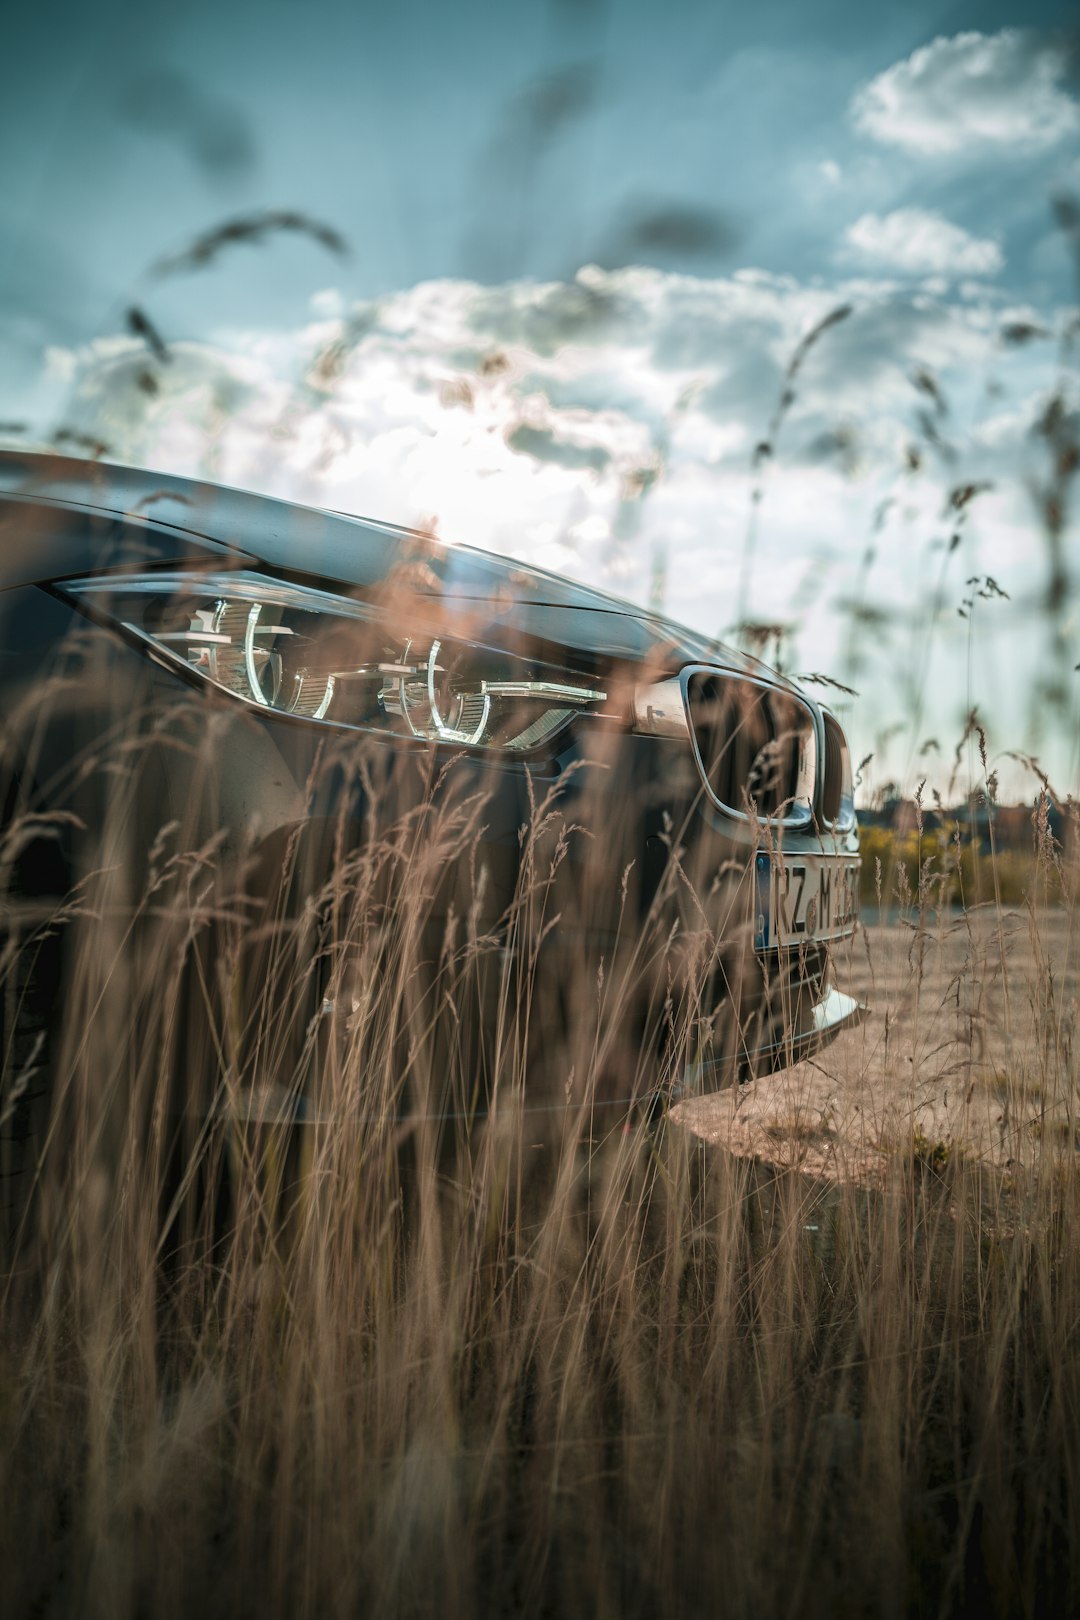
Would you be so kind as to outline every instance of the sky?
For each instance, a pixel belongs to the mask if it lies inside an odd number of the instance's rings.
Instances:
[[[962,773],[975,759],[964,718],[976,707],[1006,796],[1029,797],[1037,783],[1009,754],[1036,754],[1064,792],[1079,777],[1075,485],[1080,231],[1067,199],[1080,197],[1080,40],[1063,5],[695,3],[565,0],[534,4],[190,3],[171,12],[104,0],[94,7],[30,6],[5,22],[6,94],[0,109],[0,443],[105,445],[111,457],[412,524],[569,573],[732,639],[753,623],[768,654],[796,674],[829,674],[860,696],[821,687],[843,711],[869,794],[890,780],[949,792],[958,743]]]

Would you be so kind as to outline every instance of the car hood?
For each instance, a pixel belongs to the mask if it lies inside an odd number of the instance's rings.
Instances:
[[[35,509],[31,544],[3,545],[0,586],[43,581],[124,563],[127,542],[141,543],[157,565],[217,556],[224,565],[262,568],[362,592],[383,586],[396,575],[407,580],[409,589],[439,597],[452,607],[497,605],[501,615],[511,610],[519,629],[549,641],[609,657],[677,664],[697,660],[756,672],[765,668],[755,659],[593,588],[469,546],[447,544],[427,534],[386,523],[299,505],[213,484],[108,464],[55,456],[0,453],[0,522],[5,530],[26,529],[28,503]]]

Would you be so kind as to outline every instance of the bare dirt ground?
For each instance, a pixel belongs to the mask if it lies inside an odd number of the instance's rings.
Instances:
[[[1080,933],[1076,913],[1047,909],[1034,922],[1027,910],[987,908],[890,923],[864,925],[835,958],[834,982],[867,1005],[868,1018],[813,1057],[784,1072],[680,1103],[671,1116],[706,1140],[743,1155],[833,1179],[875,1180],[894,1152],[915,1149],[927,1155],[959,1152],[1003,1166],[1030,1162],[1048,1139],[1080,1146],[1080,1122],[1072,1092],[1080,990]]]

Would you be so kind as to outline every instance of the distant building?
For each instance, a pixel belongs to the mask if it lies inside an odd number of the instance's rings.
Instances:
[[[990,806],[984,796],[974,796],[966,803],[941,810],[924,804],[921,810],[923,833],[934,833],[943,829],[949,832],[958,824],[963,842],[973,841],[980,851],[990,852],[991,842],[998,849],[1031,850],[1034,834],[1033,819],[1043,794],[1028,804]],[[885,827],[899,837],[915,833],[919,825],[920,812],[915,800],[897,795],[885,798],[880,805],[859,810],[859,824],[868,827]],[[1047,798],[1047,819],[1050,832],[1058,845],[1070,852],[1076,836],[1076,818],[1066,813],[1051,799]]]

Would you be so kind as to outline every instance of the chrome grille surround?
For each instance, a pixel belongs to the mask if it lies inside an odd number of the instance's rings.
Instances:
[[[680,670],[679,681],[695,759],[701,780],[712,801],[728,814],[746,820],[768,821],[781,826],[808,826],[814,821],[818,768],[818,726],[812,706],[790,688],[713,665],[689,665]]]
[[[848,742],[841,726],[833,714],[828,709],[822,709],[824,744],[821,814],[822,824],[834,831],[845,832],[854,827],[856,819],[851,758]]]

